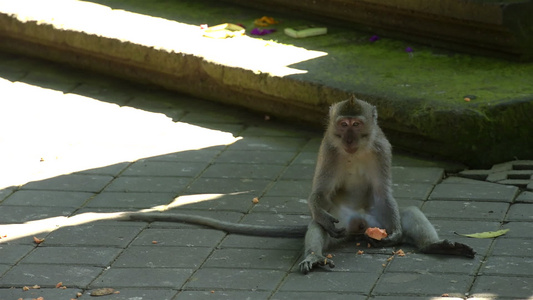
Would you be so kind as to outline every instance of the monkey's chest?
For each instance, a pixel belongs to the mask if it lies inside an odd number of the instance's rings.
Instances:
[[[363,168],[352,168],[343,173],[343,179],[337,189],[336,197],[334,201],[336,204],[346,206],[356,210],[362,209],[366,210],[370,205],[372,190],[372,179],[369,173]]]

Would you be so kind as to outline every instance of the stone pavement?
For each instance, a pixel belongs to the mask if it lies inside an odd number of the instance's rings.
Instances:
[[[394,194],[401,206],[418,205],[427,214],[441,236],[470,244],[478,253],[475,259],[422,255],[407,247],[400,247],[407,253],[405,257],[391,256],[392,249],[374,249],[353,245],[330,250],[337,268],[318,270],[307,275],[300,274],[296,268],[302,252],[302,239],[265,238],[234,235],[192,225],[168,223],[122,222],[113,220],[113,212],[168,209],[250,224],[306,224],[309,220],[306,204],[321,132],[271,120],[262,115],[202,101],[194,98],[14,55],[0,53],[0,154],[0,299],[91,299],[90,292],[98,288],[108,287],[120,291],[101,299],[435,299],[445,294],[459,298],[496,299],[531,299],[533,295],[533,264],[532,237],[533,193],[520,191],[517,187],[447,176],[447,171],[458,172],[462,166],[418,159],[398,154],[394,158]],[[455,236],[453,232],[470,233],[502,229],[511,229],[506,235],[493,239],[471,239]],[[254,197],[259,197],[259,204],[251,203]],[[36,245],[34,237],[45,240]]]

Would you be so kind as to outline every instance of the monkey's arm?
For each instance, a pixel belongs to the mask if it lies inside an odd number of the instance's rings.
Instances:
[[[295,238],[300,237],[304,237],[307,230],[307,225],[297,226],[299,225],[289,226],[273,226],[256,225],[233,223],[196,215],[192,215],[173,213],[160,213],[136,212],[134,213],[125,213],[119,218],[122,220],[142,221],[151,222],[157,221],[170,222],[179,222],[207,226],[216,229],[224,231],[229,233],[256,236],[271,237],[290,237]]]

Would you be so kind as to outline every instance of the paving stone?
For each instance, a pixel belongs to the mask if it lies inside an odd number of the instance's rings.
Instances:
[[[185,177],[194,178],[208,166],[209,162],[183,162],[161,161],[138,161],[128,167],[120,176],[134,176],[157,177],[163,176],[172,177]]]
[[[121,293],[117,294],[107,295],[102,299],[109,300],[145,300],[149,299],[166,300],[171,300],[178,292],[169,288],[165,289],[164,288],[158,289],[145,289],[125,288],[121,288],[117,290]],[[76,299],[86,300],[90,300],[99,299],[92,296],[90,296],[91,290],[87,290],[80,298],[73,298]]]
[[[82,192],[58,191],[48,191],[26,190],[21,190],[14,193],[1,204],[6,205],[33,206],[46,206],[69,207],[80,207],[90,198],[95,195],[94,193]]]
[[[72,265],[87,265],[101,267],[108,267],[114,259],[119,255],[122,249],[109,247],[64,247],[60,246],[54,247],[42,246],[36,248],[33,252],[24,258],[21,263],[26,264],[34,263],[35,264],[40,264],[47,263],[45,264]]]
[[[268,162],[266,161],[262,164],[258,164],[218,163],[213,164],[207,168],[203,174],[202,173],[202,178],[238,178],[245,179],[243,178],[256,179],[267,179],[276,178],[281,172],[284,168],[284,166],[280,165],[265,164]]]
[[[260,198],[258,203],[253,206],[252,212],[265,212],[287,214],[295,213],[302,214],[307,213],[309,210],[306,198],[290,197],[270,197],[268,196]]]
[[[298,272],[290,273],[284,281],[279,290],[284,292],[289,291],[322,292],[326,291],[337,292],[348,292],[369,294],[376,280],[379,278],[380,274],[376,273],[365,273],[364,276],[357,276],[361,274],[345,272],[327,271],[323,271],[319,269],[311,273],[304,275]],[[354,278],[357,278],[357,282],[354,284]]]
[[[207,163],[219,155],[219,153],[223,150],[224,146],[217,146],[203,149],[187,151],[183,151],[165,154],[142,159],[138,162],[157,162],[161,161],[166,162],[188,162]]]
[[[303,151],[298,154],[294,160],[293,159],[292,165],[313,165],[313,169],[316,165],[318,146],[315,151],[309,152],[305,152]]]
[[[224,194],[211,194],[181,195],[184,197],[176,200],[175,204],[179,204],[179,201],[184,200],[183,205],[179,205],[179,209],[189,210],[221,211],[232,211],[244,213],[248,212],[253,207],[253,200],[257,195],[253,192],[244,192],[246,193]],[[190,203],[187,201],[191,200]]]
[[[191,111],[187,113],[184,117],[179,121],[193,124],[212,123],[230,123],[239,124],[243,121],[233,113],[229,112],[230,113],[224,113],[225,109],[226,111],[228,107],[218,106],[219,110],[215,111],[208,111],[210,110],[200,112],[196,111]]]
[[[39,299],[40,296],[43,299],[66,300],[77,299],[76,295],[83,290],[69,287],[66,289],[60,289],[53,287],[54,288],[49,288],[31,289],[27,291],[23,291],[22,288],[10,289],[12,288],[0,289],[0,299],[4,299],[8,300],[13,299],[21,299],[25,300],[30,299]]]
[[[507,215],[506,220],[511,221],[533,221],[533,203],[515,203],[517,204],[512,204]]]
[[[397,202],[400,208],[400,209],[405,208],[411,206],[415,206],[419,208],[423,207],[422,206],[425,202],[425,200],[414,199],[408,198],[398,198],[394,197]]]
[[[304,241],[303,238],[285,238],[263,237],[250,236],[231,234],[226,236],[219,248],[243,248],[266,249],[280,249],[303,250]]]
[[[242,150],[263,151],[267,150],[272,151],[297,151],[303,147],[306,143],[306,139],[298,137],[246,137],[240,140],[229,146],[227,151],[238,150]]]
[[[388,296],[384,295],[386,296],[373,296],[372,299],[375,300],[427,300],[429,296],[413,296],[415,295],[406,296],[396,295],[392,296]],[[446,297],[440,297],[436,295],[429,298],[432,300],[448,300],[455,299],[453,300],[464,299],[462,298],[457,298],[448,296]]]
[[[512,256],[527,257],[533,256],[533,241],[529,239],[515,239],[508,238],[504,239],[495,239],[494,246],[492,250],[492,255],[501,256]]]
[[[172,192],[176,193],[184,189],[191,180],[190,178],[180,177],[143,177],[121,176],[113,181],[105,190],[107,192],[139,192],[154,193],[152,192],[168,193]]]
[[[363,294],[355,294],[351,292],[341,293],[333,291],[323,292],[308,292],[304,291],[290,292],[279,291],[269,299],[276,300],[291,300],[295,299],[318,300],[322,300],[326,299],[331,300],[351,300],[366,299],[367,297]]]
[[[480,271],[480,275],[505,275],[512,276],[516,275],[531,276],[531,271],[533,268],[533,257],[521,257],[499,256],[490,256],[483,265]]]
[[[246,128],[241,134],[246,137],[250,136],[263,137],[298,137],[305,136],[310,134],[310,132],[303,130],[299,130],[296,128],[292,128],[284,125],[287,124],[277,123],[270,123],[266,124],[261,122],[259,126],[253,125]]]
[[[518,193],[518,188],[513,186],[508,186],[496,184],[465,184],[443,183],[436,186],[430,196],[430,200],[450,200],[485,201],[512,202]]]
[[[130,164],[129,162],[122,162],[124,163],[119,163],[107,166],[91,169],[83,170],[75,173],[77,174],[98,175],[103,175],[116,176]]]
[[[14,189],[12,188],[3,188],[5,189],[0,189],[0,203],[7,197],[12,193],[13,193]]]
[[[162,268],[181,268],[196,269],[204,262],[211,252],[212,248],[190,247],[178,247],[162,246],[158,243],[150,246],[132,246],[127,248],[113,264],[113,268],[129,267]]]
[[[33,206],[22,206],[6,205],[2,205],[0,208],[0,223],[6,224],[15,223],[15,224],[24,223],[30,221],[41,220],[59,216],[70,216],[77,208],[71,207],[59,207],[45,206],[41,207]]]
[[[228,178],[199,178],[184,191],[187,194],[218,193],[252,192],[257,196],[261,195],[263,190],[268,186],[270,182],[269,180],[255,179],[244,179],[238,178],[234,179]]]
[[[280,178],[280,180],[309,180],[311,183],[314,175],[315,167],[314,165],[298,164],[292,164],[292,165],[288,167]]]
[[[225,248],[223,249],[216,249],[210,256],[203,266],[206,268],[231,268],[254,269],[265,269],[288,270],[295,262],[300,255],[300,251],[296,250],[252,249]]]
[[[0,278],[0,287],[18,287],[38,285],[44,288],[51,287],[55,287],[57,283],[61,282],[66,286],[72,288],[84,288],[98,276],[102,272],[102,268],[98,267],[65,265],[45,264],[22,264],[14,267]]]
[[[464,220],[471,219],[487,220],[498,221],[503,220],[509,207],[508,203],[471,201],[445,201],[431,200],[424,203],[422,210],[428,218],[439,218],[460,219]]]
[[[533,293],[533,286],[531,283],[531,277],[507,276],[479,276],[476,280],[470,293],[470,296],[483,299],[489,298],[490,299],[501,299],[505,298],[518,299],[529,299]]]
[[[430,220],[440,237],[454,237],[454,240],[457,236],[453,233],[455,232],[463,234],[472,233],[476,233],[490,231],[495,231],[501,229],[499,222],[483,221],[484,222],[476,221],[450,220],[438,219],[430,219]]]
[[[153,247],[152,241],[157,241],[157,246],[170,246],[193,247],[214,247],[219,244],[226,234],[221,231],[210,229],[164,229],[160,228],[154,229],[150,228],[142,231],[132,243],[132,245],[138,246],[145,245],[152,245]]]
[[[100,192],[113,178],[112,176],[100,175],[91,175],[71,174],[56,177],[49,179],[31,182],[24,185],[21,189],[42,190],[74,191],[83,192]]]
[[[219,157],[216,158],[216,161],[220,163],[231,163],[254,164],[263,164],[267,163],[273,165],[286,165],[293,159],[295,155],[295,151],[265,151],[233,150],[229,150],[221,153]]]
[[[104,192],[98,194],[85,205],[86,208],[98,207],[109,208],[148,208],[161,205],[166,205],[172,202],[175,197],[175,193],[149,193],[151,194],[135,192],[131,193],[125,192]]]
[[[165,288],[170,288],[179,289],[187,280],[194,270],[189,269],[167,268],[112,268],[107,270],[95,280],[90,286],[90,288],[95,288],[112,287],[115,289],[119,289],[125,287],[130,287]]]
[[[2,275],[9,270],[12,266],[10,265],[4,264],[0,264],[0,276]],[[0,290],[1,292],[1,288]]]
[[[309,152],[314,153],[315,159],[316,159],[319,148],[323,138],[323,134],[322,132],[318,133],[314,136],[311,136],[307,143],[305,145],[301,150],[303,152]]]
[[[444,169],[440,168],[404,167],[396,166],[391,168],[392,174],[392,179],[394,183],[419,183],[436,184],[440,182],[444,176]]]
[[[516,198],[516,202],[520,202],[533,203],[533,192],[532,192],[525,191],[521,192],[519,196]]]
[[[284,180],[275,182],[273,186],[269,188],[265,195],[268,196],[287,196],[307,198],[309,196],[312,186],[312,180]]]
[[[217,299],[240,300],[246,300],[255,299],[260,300],[265,299],[263,300],[269,299],[270,292],[258,291],[250,290],[252,291],[229,291],[223,290],[201,291],[190,291],[186,290],[179,293],[175,300],[180,300],[213,299]]]
[[[35,248],[35,246],[11,244],[4,243],[0,245],[0,255],[1,259],[0,262],[3,264],[7,264],[14,265],[31,251]]]
[[[224,290],[235,290],[272,291],[280,282],[286,273],[278,270],[252,269],[242,270],[244,269],[216,268],[202,268],[190,277],[188,284],[184,285],[186,289],[195,289]]]
[[[129,226],[121,226],[91,225],[82,225],[70,227],[63,227],[51,233],[46,239],[46,244],[49,246],[55,245],[60,246],[96,246],[119,247],[124,248],[136,237],[145,225],[141,223],[129,223]]]
[[[387,272],[397,272],[426,274],[437,273],[457,273],[462,274],[475,275],[481,263],[482,257],[479,256],[473,259],[468,258],[440,255],[434,255],[410,253],[403,257],[396,256],[389,264],[387,268]]]
[[[246,214],[241,223],[264,225],[308,225],[312,218],[308,215],[288,215],[280,214],[260,213]]]
[[[515,238],[531,238],[531,232],[533,232],[533,222],[510,222],[506,224],[505,225],[503,229],[511,229],[506,234],[498,238],[500,239]]]
[[[379,280],[376,286],[372,292],[375,295],[418,295],[439,296],[445,293],[452,295],[464,295],[469,289],[474,277],[463,274],[459,274],[411,273],[400,273],[386,272]]]
[[[393,183],[392,187],[393,191],[393,196],[400,198],[409,198],[413,199],[426,200],[434,187],[432,184],[418,183]]]

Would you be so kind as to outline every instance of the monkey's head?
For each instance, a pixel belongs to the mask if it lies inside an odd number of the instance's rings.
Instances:
[[[333,143],[338,149],[342,149],[349,154],[355,154],[358,150],[370,147],[375,134],[375,129],[377,126],[377,111],[375,107],[366,102],[357,99],[353,96],[348,99],[334,104],[330,107],[328,131]]]

